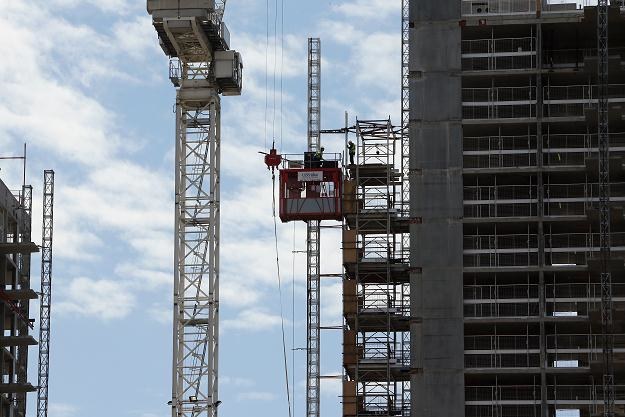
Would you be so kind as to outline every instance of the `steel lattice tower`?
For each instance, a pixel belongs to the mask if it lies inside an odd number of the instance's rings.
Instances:
[[[608,0],[599,0],[597,10],[598,70],[598,133],[599,155],[599,204],[600,238],[601,286],[601,313],[603,356],[603,392],[604,408],[603,413],[605,417],[614,417],[614,406],[615,396],[614,387],[613,340],[613,322],[612,283],[610,267],[611,244],[610,221],[610,168],[609,155],[610,151],[609,138],[608,89]]]
[[[41,264],[41,284],[40,317],[39,356],[37,410],[37,417],[47,417],[48,413],[48,393],[49,371],[50,339],[50,320],[51,304],[52,282],[52,258],[53,224],[54,180],[54,171],[50,170],[45,170],[44,175],[43,210],[42,229]]]
[[[307,417],[319,417],[320,371],[320,275],[320,221],[315,220],[307,222],[307,360],[306,413]],[[320,103],[321,93],[320,89],[321,75],[321,55],[319,38],[309,38],[308,51],[308,151],[317,152],[320,148]]]
[[[151,15],[163,49],[172,60],[170,64],[170,78],[176,87],[175,197],[174,288],[172,400],[170,404],[172,417],[216,416],[219,404],[218,387],[220,201],[220,95],[239,95],[241,91],[241,76],[242,66],[240,55],[229,48],[229,33],[222,19],[226,1],[204,0],[186,4],[175,0],[148,0],[148,10]]]
[[[403,210],[407,212],[410,199],[409,163],[410,139],[409,130],[410,108],[409,60],[410,44],[410,24],[409,22],[410,0],[402,0],[402,49],[401,53],[402,75],[401,99],[402,147],[401,151],[403,180],[402,178],[402,192]],[[409,248],[409,237],[406,237],[407,241],[404,242],[404,247]]]

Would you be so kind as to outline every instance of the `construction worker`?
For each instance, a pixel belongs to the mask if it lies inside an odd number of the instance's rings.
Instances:
[[[350,161],[351,166],[352,165],[354,165],[354,158],[356,150],[356,147],[354,143],[350,140],[348,143],[348,149]]]
[[[323,163],[322,164],[323,158],[324,147],[320,147],[320,148],[315,154],[315,159],[317,167],[322,167]]]

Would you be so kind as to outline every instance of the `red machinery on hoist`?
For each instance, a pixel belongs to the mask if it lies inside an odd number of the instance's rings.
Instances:
[[[329,157],[321,158],[313,152],[305,152],[303,161],[290,160],[277,153],[276,149],[271,149],[269,153],[265,155],[265,163],[272,172],[277,168],[279,169],[279,215],[282,222],[318,220],[335,220],[340,221],[342,217],[342,172],[339,165],[340,159],[340,154],[333,154]]]

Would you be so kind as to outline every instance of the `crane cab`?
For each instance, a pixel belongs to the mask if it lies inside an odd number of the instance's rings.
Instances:
[[[338,161],[325,160],[321,163],[303,163],[300,167],[280,169],[280,218],[284,223],[292,221],[327,220],[335,220],[340,221],[342,217],[342,172],[338,165]]]
[[[243,63],[240,54],[232,49],[228,51],[217,51],[214,55],[214,72],[216,81],[224,96],[240,95],[242,88],[242,77]]]

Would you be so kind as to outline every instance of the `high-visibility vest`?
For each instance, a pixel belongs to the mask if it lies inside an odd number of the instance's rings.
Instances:
[[[350,154],[355,154],[355,144],[351,143],[352,144],[348,144],[348,149]]]

